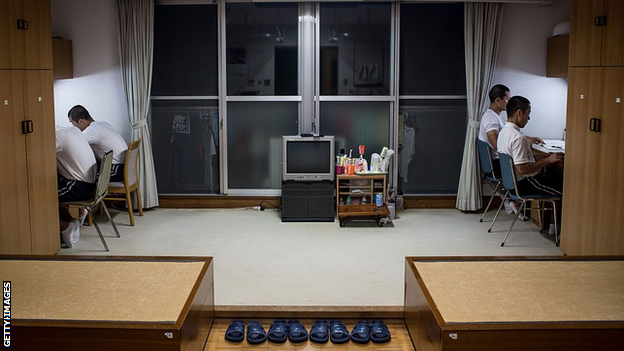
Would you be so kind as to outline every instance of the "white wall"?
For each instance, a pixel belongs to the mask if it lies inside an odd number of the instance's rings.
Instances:
[[[534,4],[505,4],[503,34],[494,82],[507,85],[510,89],[512,95],[522,95],[531,101],[532,108],[531,119],[523,131],[526,135],[537,136],[550,139],[561,139],[565,125],[567,94],[567,80],[560,78],[546,78],[547,46],[547,39],[552,36],[553,30],[558,23],[569,20],[570,8],[570,0],[555,0],[554,6],[544,7]]]
[[[85,106],[95,120],[107,121],[121,133],[125,140],[129,142],[131,137],[131,128],[128,119],[120,72],[116,21],[115,0],[51,0],[52,18],[52,34],[72,40],[74,79],[56,80],[54,84],[56,124],[70,125],[66,115],[71,106],[78,104]]]

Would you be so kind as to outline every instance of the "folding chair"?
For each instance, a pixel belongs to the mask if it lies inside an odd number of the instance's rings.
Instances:
[[[506,190],[502,185],[502,178],[497,174],[492,161],[491,152],[492,150],[489,144],[481,140],[477,139],[479,157],[482,174],[482,182],[487,182],[493,189],[493,193],[479,221],[482,222],[485,215],[491,206],[493,199],[496,195],[498,190]],[[503,199],[488,231],[489,233],[502,207],[507,196],[506,192]]]
[[[557,218],[556,205],[555,201],[561,200],[561,196],[553,195],[527,194],[519,194],[517,184],[513,161],[512,157],[508,154],[503,153],[499,153],[503,183],[504,187],[508,190],[508,196],[513,201],[518,201],[522,202],[521,206],[516,214],[504,239],[500,246],[504,246],[519,215],[526,207],[527,201],[536,201],[538,205],[539,228],[542,228],[542,220],[540,210],[552,210],[549,208],[541,207],[542,202],[548,201],[552,204],[552,208],[554,220],[555,234],[555,242],[558,247],[559,245],[559,236],[557,228]]]
[[[96,190],[91,198],[81,201],[61,202],[60,205],[65,206],[82,207],[88,209],[91,215],[93,213],[93,209],[99,204],[102,206],[112,225],[117,236],[120,237],[120,234],[104,202],[102,201],[107,194],[109,185],[111,166],[112,168],[112,150],[105,153],[100,166],[97,182]],[[106,251],[110,251],[104,237],[96,221],[93,219],[93,223],[104,246]]]

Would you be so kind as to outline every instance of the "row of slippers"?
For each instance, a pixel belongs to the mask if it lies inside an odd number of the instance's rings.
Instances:
[[[326,343],[331,339],[332,343],[339,344],[345,343],[351,340],[356,343],[365,344],[371,341],[374,343],[385,343],[390,341],[391,337],[389,330],[383,321],[379,320],[367,321],[359,321],[354,327],[350,334],[345,325],[339,320],[331,320],[329,323],[325,320],[319,319],[312,326],[309,334],[304,326],[296,319],[292,319],[287,322],[285,319],[276,319],[271,325],[267,335],[261,323],[254,321],[247,322],[247,340],[249,344],[260,344],[268,340],[274,343],[284,343],[288,340],[293,343],[300,343],[309,340],[316,343]],[[235,320],[230,323],[225,333],[225,340],[232,342],[243,342],[245,335],[245,326],[243,320]]]

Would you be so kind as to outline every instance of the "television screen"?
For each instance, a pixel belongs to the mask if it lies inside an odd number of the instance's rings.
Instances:
[[[287,181],[291,180],[300,181],[313,181],[334,180],[334,136],[283,136],[283,180]]]
[[[287,173],[330,173],[331,169],[331,145],[329,141],[299,141],[287,143]]]

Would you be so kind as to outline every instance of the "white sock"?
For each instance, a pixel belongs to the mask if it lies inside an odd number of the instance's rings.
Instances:
[[[85,220],[83,219],[74,219],[72,222],[73,226],[74,224],[75,229],[72,233],[71,239],[72,245],[76,243],[80,240],[80,227],[81,221]]]
[[[61,231],[61,237],[63,241],[67,247],[72,248],[73,246],[72,238],[74,230],[75,230],[75,226],[74,221],[70,222],[68,228],[65,230]]]

